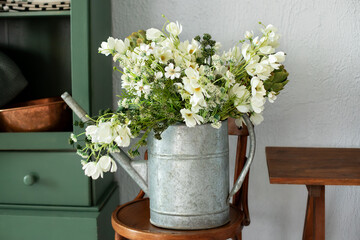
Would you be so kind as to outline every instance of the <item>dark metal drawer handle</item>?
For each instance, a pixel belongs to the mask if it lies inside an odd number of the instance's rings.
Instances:
[[[35,182],[36,184],[37,178],[36,176],[32,174],[27,174],[29,175],[24,176],[23,181],[25,185],[30,186],[34,184]]]

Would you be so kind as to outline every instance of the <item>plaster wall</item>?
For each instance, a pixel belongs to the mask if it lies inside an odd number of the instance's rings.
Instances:
[[[360,2],[356,0],[321,0],[315,1],[305,0],[271,0],[240,1],[236,0],[209,0],[205,1],[185,0],[180,1],[170,0],[112,0],[113,36],[122,39],[135,31],[152,27],[161,28],[164,22],[160,14],[165,14],[168,19],[173,21],[177,20],[183,25],[182,40],[190,39],[199,34],[208,33],[223,44],[224,51],[243,38],[244,30],[258,30],[259,26],[256,22],[261,21],[265,24],[271,23],[277,27],[282,36],[279,49],[287,53],[286,68],[290,74],[290,81],[275,103],[266,105],[264,115],[265,121],[256,127],[257,141],[257,148],[255,160],[251,170],[249,197],[250,205],[251,225],[243,230],[243,239],[258,240],[301,240],[307,194],[305,187],[297,185],[269,185],[265,154],[265,146],[302,146],[325,147],[360,147],[360,34]],[[360,240],[360,187],[350,186],[326,187],[326,240]],[[121,188],[120,197],[122,203],[131,200],[139,190],[135,183],[121,170],[116,174]],[[120,75],[113,74],[115,94],[120,87]],[[230,152],[235,152],[235,138],[231,138]]]

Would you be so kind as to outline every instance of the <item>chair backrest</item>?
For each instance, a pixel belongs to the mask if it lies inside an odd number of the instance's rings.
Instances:
[[[239,176],[242,170],[247,159],[246,155],[247,145],[247,139],[249,135],[248,130],[245,124],[240,128],[235,124],[235,119],[229,117],[228,122],[228,134],[238,136],[237,141],[237,145],[234,174],[234,183]],[[242,211],[243,211],[245,218],[244,216],[243,226],[248,226],[250,223],[250,218],[248,204],[248,197],[249,175],[249,171],[246,177],[240,190],[234,195],[232,200],[232,204]],[[137,196],[136,196],[135,200],[140,199],[144,197],[145,193],[141,190]],[[146,161],[148,158],[148,154],[146,150],[144,157]]]
[[[235,161],[234,178],[234,184],[239,176],[244,166],[247,159],[246,155],[247,145],[247,139],[249,135],[248,129],[244,123],[240,129],[235,123],[235,119],[229,117],[228,122],[228,134],[238,136],[237,140],[236,157]],[[242,224],[247,227],[250,223],[250,218],[248,204],[248,197],[249,175],[250,170],[245,178],[242,186],[240,190],[234,195],[232,200],[232,204],[237,207],[243,212],[245,216]]]

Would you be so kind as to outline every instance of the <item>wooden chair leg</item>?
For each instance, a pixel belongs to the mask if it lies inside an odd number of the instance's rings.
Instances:
[[[241,240],[242,238],[241,233],[238,234],[231,238],[233,240]]]
[[[127,239],[121,236],[117,233],[115,231],[115,240],[125,240]]]
[[[233,240],[242,240],[242,232],[241,232],[237,234],[233,237],[230,238]]]

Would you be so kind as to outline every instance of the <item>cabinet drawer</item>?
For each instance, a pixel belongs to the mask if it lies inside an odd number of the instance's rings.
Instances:
[[[30,204],[53,205],[62,205],[87,206],[91,204],[91,194],[90,179],[84,175],[83,171],[80,164],[79,157],[73,152],[54,152],[50,151],[46,152],[30,151],[0,151],[0,203],[15,204]]]

